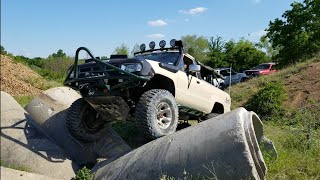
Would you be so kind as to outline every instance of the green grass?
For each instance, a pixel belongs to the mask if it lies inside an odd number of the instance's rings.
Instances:
[[[265,126],[264,127],[266,136],[273,141],[278,152],[278,158],[274,161],[270,159],[267,152],[263,152],[264,157],[268,168],[268,172],[267,179],[320,179],[320,100],[308,99],[307,104],[299,109],[294,107],[284,107],[284,111],[280,114],[274,114],[267,118],[260,115]],[[306,69],[311,63],[320,61],[320,57],[315,58],[302,63],[296,64],[280,71],[280,72],[270,75],[252,79],[245,83],[242,83],[231,87],[232,109],[246,105],[246,103],[253,97],[258,95],[265,86],[271,84],[274,82],[282,82],[287,78],[300,73]],[[290,99],[286,99],[282,104],[283,107],[286,101],[290,101]]]
[[[0,162],[0,166],[12,169],[19,170],[19,171],[32,172],[31,169],[25,166],[20,165],[16,165],[5,162],[1,160]]]
[[[24,95],[20,96],[14,96],[14,99],[23,107],[24,107],[35,97],[33,96],[27,96]]]
[[[267,179],[320,179],[320,152],[319,139],[317,138],[309,147],[304,141],[297,138],[297,134],[299,137],[299,133],[295,133],[294,130],[289,127],[281,126],[270,123],[265,123],[265,135],[269,138],[274,142],[278,152],[278,157],[276,161],[266,161],[268,169]],[[289,143],[293,141],[295,143]]]

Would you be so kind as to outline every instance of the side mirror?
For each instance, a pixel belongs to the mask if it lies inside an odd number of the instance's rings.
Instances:
[[[189,65],[189,72],[200,72],[201,68],[201,66],[200,65],[196,65],[193,64]]]

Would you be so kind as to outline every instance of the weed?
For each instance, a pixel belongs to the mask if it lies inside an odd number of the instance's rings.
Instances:
[[[90,169],[89,169],[84,166],[84,167],[77,172],[75,177],[70,180],[92,180],[93,178],[93,174]]]
[[[11,169],[20,170],[18,171],[32,172],[32,170],[28,167],[21,165],[12,164],[5,162],[1,160],[0,163],[1,166],[6,167]]]
[[[21,96],[14,96],[14,99],[23,107],[24,107],[35,97],[33,96],[23,95]]]

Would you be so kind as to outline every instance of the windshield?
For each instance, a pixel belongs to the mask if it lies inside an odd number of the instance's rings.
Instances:
[[[172,65],[176,65],[176,64],[178,61],[179,56],[179,52],[162,52],[160,53],[154,53],[148,54],[138,55],[138,57],[142,57],[149,60],[152,60],[167,64]]]
[[[270,65],[271,64],[262,64],[260,65],[259,65],[253,69],[269,69]]]

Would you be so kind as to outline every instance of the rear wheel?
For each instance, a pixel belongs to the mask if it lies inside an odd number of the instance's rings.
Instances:
[[[90,142],[99,140],[101,137],[106,124],[102,117],[97,112],[89,103],[82,98],[80,98],[73,103],[68,110],[67,114],[66,121],[67,128],[70,134],[75,138],[80,141],[86,142]]]
[[[138,124],[148,139],[155,139],[172,133],[176,130],[178,123],[178,107],[176,103],[175,99],[172,94],[168,91],[160,89],[153,89],[146,92],[142,95],[136,108],[135,117]]]

